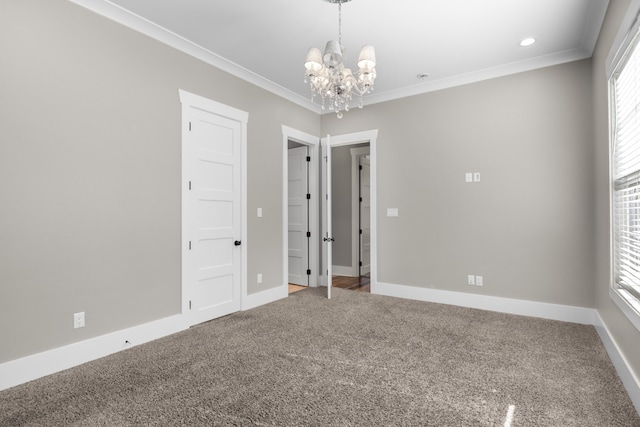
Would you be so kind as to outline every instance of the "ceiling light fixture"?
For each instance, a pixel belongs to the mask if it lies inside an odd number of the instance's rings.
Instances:
[[[327,0],[331,3],[338,4],[339,16],[339,34],[338,41],[330,40],[326,45],[324,54],[317,48],[310,48],[305,59],[305,83],[309,83],[312,94],[312,102],[317,94],[322,100],[322,110],[326,109],[328,103],[328,110],[336,112],[339,119],[343,117],[343,110],[348,111],[354,94],[359,95],[359,108],[363,107],[362,96],[372,91],[376,74],[376,63],[374,47],[370,45],[363,46],[360,52],[357,63],[358,67],[357,77],[349,68],[345,68],[343,64],[344,51],[341,28],[342,24],[341,11],[342,4],[351,0]]]
[[[533,45],[536,41],[536,39],[531,37],[530,37],[522,40],[519,44],[521,47],[525,47]]]

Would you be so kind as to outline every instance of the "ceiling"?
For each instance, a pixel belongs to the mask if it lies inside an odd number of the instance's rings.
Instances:
[[[377,61],[377,76],[374,93],[365,96],[365,105],[590,57],[593,51],[609,0],[353,0],[342,5],[342,38],[346,51],[346,66],[353,69],[362,44],[375,45]],[[310,103],[310,90],[304,82],[304,58],[310,46],[323,49],[327,41],[338,37],[338,5],[323,0],[71,0],[79,4],[164,42],[308,108],[320,112],[318,104]],[[538,41],[530,47],[520,47],[519,42],[526,37],[534,37]],[[425,80],[416,76],[428,72]]]

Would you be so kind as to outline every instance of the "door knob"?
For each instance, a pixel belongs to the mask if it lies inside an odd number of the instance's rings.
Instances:
[[[240,240],[236,240],[235,242],[234,240],[234,244],[235,246],[239,246],[241,245],[241,241]]]

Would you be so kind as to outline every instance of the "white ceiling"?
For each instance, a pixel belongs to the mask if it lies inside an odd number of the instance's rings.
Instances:
[[[609,0],[353,0],[342,5],[343,44],[346,48],[346,66],[354,67],[360,47],[365,44],[375,45],[378,66],[374,92],[365,97],[365,104],[369,104],[589,57],[593,51]],[[319,111],[318,106],[309,102],[310,92],[304,81],[304,59],[309,47],[323,48],[329,39],[338,39],[338,5],[320,0],[71,0],[90,9],[189,53],[306,107]],[[524,37],[535,37],[538,43],[526,48],[517,45]],[[417,79],[419,73],[429,73],[427,80]]]

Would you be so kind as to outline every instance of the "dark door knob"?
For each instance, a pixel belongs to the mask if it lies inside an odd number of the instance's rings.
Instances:
[[[234,240],[234,244],[235,246],[239,246],[241,245],[241,241],[240,240],[236,240],[235,242]]]

